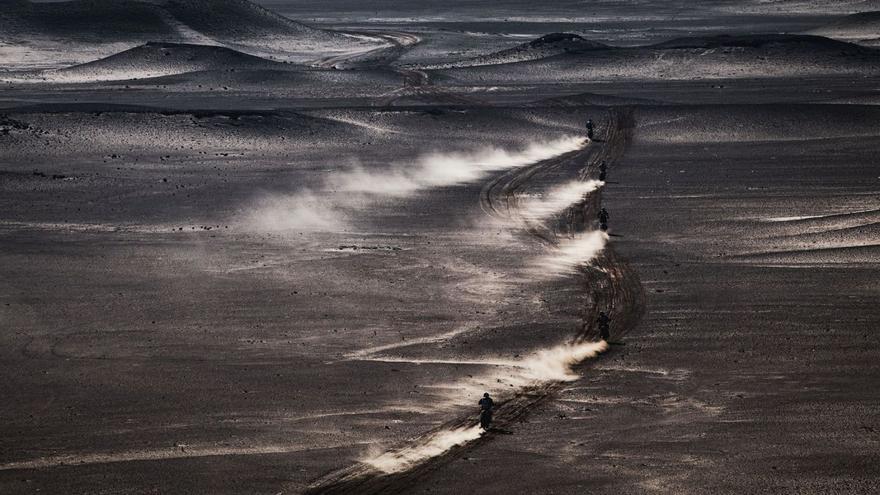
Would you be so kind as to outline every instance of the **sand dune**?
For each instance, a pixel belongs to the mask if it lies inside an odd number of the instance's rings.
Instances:
[[[662,107],[640,109],[638,115],[641,131],[637,139],[647,142],[731,142],[794,141],[812,139],[877,136],[880,131],[874,123],[880,114],[876,106],[838,105],[760,105],[727,105],[723,107],[713,106],[692,107],[687,114]]]
[[[531,84],[550,75],[558,82],[575,83],[593,80],[626,79],[702,79],[760,77],[775,77],[828,74],[875,74],[880,71],[880,51],[858,45],[816,36],[794,35],[744,35],[682,38],[644,47],[595,47],[588,50],[568,51],[544,58],[514,61],[499,54],[499,64],[449,68],[434,72],[439,79],[452,84]]]
[[[546,58],[571,52],[582,52],[592,50],[610,48],[606,45],[589,40],[575,34],[567,33],[552,33],[512,48],[485,55],[443,64],[420,66],[424,69],[435,69],[492,65],[521,62]]]
[[[872,11],[870,12],[863,12],[847,16],[833,23],[812,30],[807,33],[843,40],[851,41],[873,46],[880,45],[880,11]]]
[[[39,74],[38,78],[67,82],[81,82],[101,80],[124,80],[150,78],[199,71],[233,71],[237,69],[265,69],[283,67],[283,64],[238,52],[224,47],[167,43],[148,43],[102,59],[55,71],[47,71]]]
[[[379,38],[356,36],[311,27],[276,14],[246,0],[72,0],[67,2],[39,3],[18,1],[0,11],[0,31],[5,35],[0,47],[0,64],[6,68],[55,67],[94,60],[150,41],[222,45],[255,55],[302,62],[330,53],[341,53],[379,47],[388,44]]]

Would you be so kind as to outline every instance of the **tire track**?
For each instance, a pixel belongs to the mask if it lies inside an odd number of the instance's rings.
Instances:
[[[536,177],[575,162],[584,163],[578,174],[582,181],[596,176],[600,161],[610,164],[622,156],[628,144],[632,128],[631,111],[609,109],[606,140],[593,142],[600,146],[592,146],[532,165],[503,173],[486,184],[480,195],[481,208],[488,214],[500,218],[512,218],[522,220],[528,231],[545,243],[555,245],[560,237],[595,228],[602,189],[590,194],[583,202],[568,208],[551,226],[528,222],[518,214],[517,199]],[[633,326],[641,315],[643,305],[641,284],[632,269],[617,256],[609,244],[591,265],[581,270],[583,285],[588,301],[582,309],[582,326],[572,343],[580,343],[593,340],[598,336],[596,321],[600,308],[605,309],[614,320],[616,336]],[[315,481],[306,494],[391,494],[406,493],[425,476],[439,469],[492,439],[492,433],[450,449],[441,455],[427,460],[403,472],[384,474],[362,462],[327,475]],[[564,383],[556,382],[521,389],[512,396],[498,400],[492,429],[502,431],[519,421],[530,411],[561,389]],[[476,414],[468,414],[449,421],[431,430],[408,446],[416,448],[426,444],[435,433],[473,426],[478,419]]]
[[[415,35],[410,33],[393,31],[374,32],[370,31],[351,31],[344,34],[384,40],[388,45],[362,51],[335,55],[326,57],[310,62],[309,65],[320,68],[341,70],[366,69],[386,66],[396,60],[412,47],[422,41]]]

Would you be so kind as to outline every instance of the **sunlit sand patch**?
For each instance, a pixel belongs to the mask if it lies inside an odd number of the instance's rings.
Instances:
[[[283,445],[279,444],[256,446],[225,446],[177,444],[164,449],[146,450],[132,450],[116,452],[77,454],[66,454],[43,457],[29,460],[12,462],[0,464],[0,471],[30,469],[43,469],[62,466],[77,465],[106,464],[124,462],[149,461],[206,457],[277,454],[297,452],[309,449],[307,445]]]
[[[806,216],[801,216],[779,217],[774,217],[762,219],[762,221],[767,222],[787,222],[803,220],[809,219],[822,218],[830,215],[808,215]]]
[[[420,338],[409,339],[405,341],[362,349],[347,354],[345,358],[352,359],[368,359],[372,356],[388,350],[422,344],[442,342],[468,332],[475,330],[475,326],[466,325],[438,335],[434,335]]]
[[[376,132],[382,134],[402,134],[402,132],[397,130],[373,124],[360,120],[348,117],[338,116],[325,116],[322,118],[329,120],[346,124]]]
[[[670,370],[641,367],[611,366],[604,366],[596,368],[596,371],[606,371],[623,372],[656,375],[665,377],[669,377],[676,380],[683,379],[690,375],[691,371],[684,369],[674,369]]]

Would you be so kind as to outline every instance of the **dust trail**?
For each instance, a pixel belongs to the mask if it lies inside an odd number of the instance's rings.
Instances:
[[[443,386],[425,387],[445,390],[449,390],[450,404],[458,406],[471,405],[471,398],[480,396],[484,392],[501,395],[531,387],[539,387],[558,382],[576,380],[579,376],[572,371],[572,367],[607,350],[608,345],[605,341],[565,344],[538,351],[520,360],[490,359],[468,363],[494,366],[493,370],[480,377]],[[481,431],[480,426],[469,426],[437,431],[414,445],[361,459],[363,463],[386,474],[404,471],[431,458],[441,455],[454,447],[468,443],[480,437]]]
[[[275,195],[265,196],[257,200],[251,211],[247,214],[244,220],[246,225],[252,226],[264,231],[280,231],[294,229],[317,231],[330,230],[339,230],[346,226],[349,214],[344,210],[333,204],[331,198],[305,190],[296,195]],[[354,202],[349,198],[350,206],[354,207]]]
[[[596,180],[574,181],[553,189],[539,198],[531,198],[521,202],[518,209],[525,219],[535,221],[544,220],[562,212],[567,208],[583,201],[586,195],[604,186],[604,182]]]
[[[585,145],[585,139],[578,137],[569,136],[550,141],[541,141],[529,143],[523,150],[511,151],[499,148],[487,148],[470,152],[432,153],[416,159],[415,163],[403,166],[397,165],[386,171],[373,171],[360,168],[332,176],[329,181],[329,185],[338,190],[389,196],[407,196],[422,189],[460,184],[478,179],[489,172],[521,166],[545,160],[564,153],[576,150]]]
[[[404,198],[426,189],[462,184],[479,179],[489,172],[536,163],[583,147],[587,142],[585,138],[574,136],[566,136],[552,140],[534,141],[520,150],[508,150],[496,147],[488,147],[468,152],[428,153],[408,163],[397,163],[381,170],[368,169],[358,166],[329,176],[318,190],[304,190],[292,195],[268,195],[258,199],[243,218],[245,225],[265,231],[274,231],[294,229],[313,230],[336,230],[346,227],[354,214],[372,206],[383,197]]]
[[[386,474],[405,471],[427,459],[441,455],[456,446],[465,444],[480,437],[482,431],[479,426],[471,426],[437,432],[418,445],[384,453],[377,456],[365,459],[362,462]]]
[[[470,398],[480,396],[485,392],[503,394],[531,387],[540,387],[551,383],[576,380],[579,376],[571,370],[574,366],[607,350],[608,344],[604,341],[582,342],[558,345],[550,348],[539,350],[521,359],[496,360],[488,359],[483,363],[494,367],[490,371],[466,380],[445,385],[425,387],[449,391],[448,404],[456,406],[471,405]]]
[[[601,253],[609,239],[608,233],[597,230],[579,234],[571,238],[563,240],[548,254],[533,261],[533,268],[537,275],[545,278],[559,276],[574,273],[581,267],[585,265]]]

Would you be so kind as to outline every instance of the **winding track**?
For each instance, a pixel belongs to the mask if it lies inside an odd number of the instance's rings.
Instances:
[[[408,49],[421,41],[418,37],[410,33],[386,31],[380,32],[363,31],[359,32],[346,32],[345,34],[375,38],[379,38],[386,41],[388,45],[360,52],[348,53],[326,57],[310,62],[310,66],[329,69],[362,69],[380,67],[384,67],[398,58]]]
[[[610,109],[606,129],[606,139],[586,148],[529,166],[503,173],[486,184],[480,195],[481,206],[486,213],[497,217],[518,218],[517,199],[534,178],[560,167],[584,164],[578,175],[583,181],[596,175],[599,162],[604,161],[610,165],[622,156],[628,144],[632,128],[632,121],[629,111]],[[592,265],[582,270],[582,280],[589,302],[583,309],[581,329],[573,339],[574,344],[595,339],[598,333],[595,324],[600,308],[608,310],[614,323],[615,335],[619,336],[634,325],[641,315],[642,291],[638,277],[614,252],[609,244]],[[368,465],[360,463],[329,474],[315,482],[307,494],[385,494],[406,493],[427,474],[440,468],[491,439],[493,435],[487,435],[453,448],[442,455],[427,460],[404,472],[389,474],[378,473]],[[526,224],[527,230],[547,244],[555,245],[560,237],[595,228],[595,221],[601,200],[601,188],[564,212],[554,225]],[[561,389],[562,382],[526,388],[497,403],[497,412],[493,420],[493,428],[505,429],[510,427],[536,406]],[[474,414],[453,419],[428,432],[409,446],[416,447],[424,443],[436,432],[472,426],[477,422]]]

